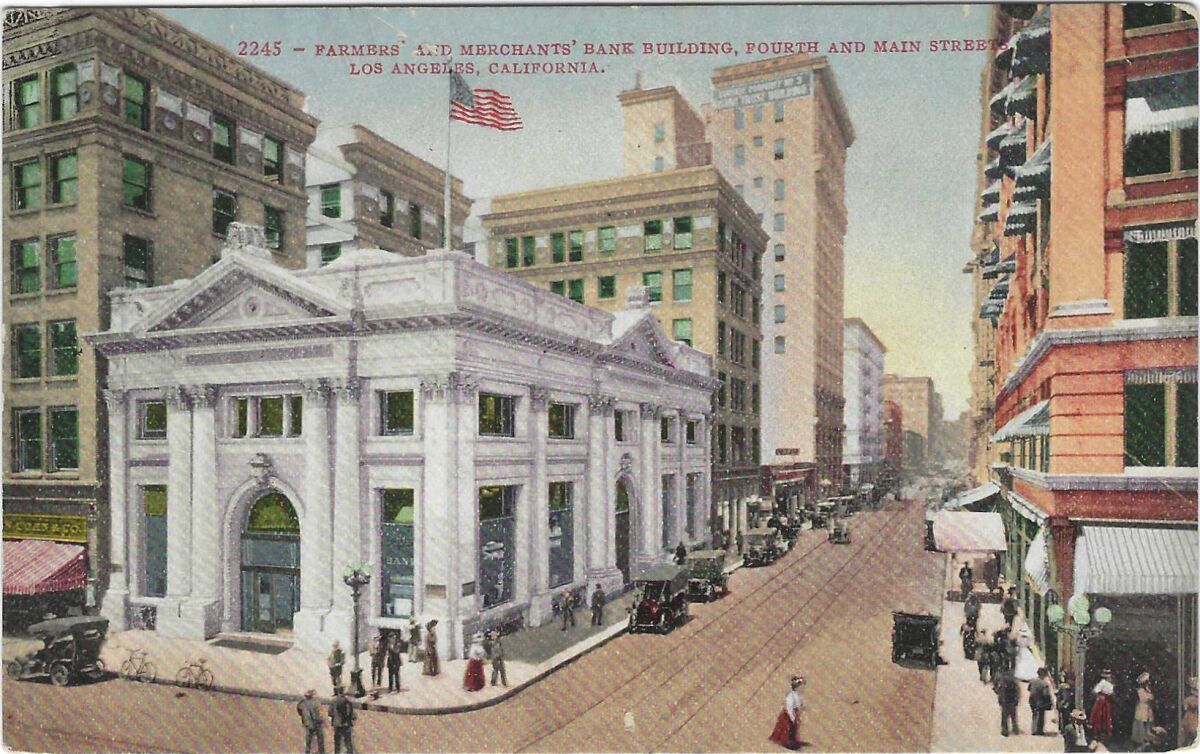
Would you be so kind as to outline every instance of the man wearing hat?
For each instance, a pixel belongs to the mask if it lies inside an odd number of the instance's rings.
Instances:
[[[1061,726],[1065,752],[1081,752],[1094,751],[1097,747],[1090,734],[1090,728],[1087,723],[1087,717],[1081,709],[1072,709],[1066,724]]]
[[[492,629],[490,633],[490,648],[489,655],[492,663],[491,684],[494,687],[499,679],[501,686],[508,687],[505,665],[505,659],[501,633],[499,629]]]
[[[591,622],[591,626],[599,626],[603,625],[603,617],[606,601],[606,597],[600,584],[597,583],[590,602],[592,615]]]
[[[1066,671],[1060,671],[1056,696],[1057,724],[1061,732],[1069,722],[1071,712],[1074,708],[1072,684]]]
[[[1001,612],[1005,620],[1007,628],[1011,629],[1019,610],[1016,594],[1016,587],[1010,587],[1004,600],[1001,606]]]
[[[335,754],[354,754],[354,748],[352,738],[352,729],[357,716],[355,708],[342,687],[338,686],[335,690],[335,697],[329,705],[329,716],[333,730],[334,748]]]
[[[1020,688],[1015,678],[1010,670],[1004,670],[993,680],[993,686],[1001,712],[1001,735],[1006,737],[1010,735],[1010,722],[1012,735],[1020,735],[1017,719],[1017,710],[1020,699]]]
[[[316,754],[325,754],[325,742],[323,730],[325,724],[322,713],[320,703],[315,700],[315,689],[309,689],[304,694],[304,698],[297,703],[297,711],[306,730],[305,754],[312,752],[314,741]]]
[[[425,656],[423,674],[427,676],[436,676],[440,673],[439,660],[437,652],[437,641],[435,629],[438,621],[434,619],[428,622],[425,627]]]
[[[1054,707],[1048,681],[1049,672],[1045,666],[1037,669],[1036,676],[1029,684],[1029,703],[1032,713],[1032,733],[1036,736],[1045,735],[1044,725],[1046,712]]]
[[[341,686],[342,680],[342,675],[345,662],[345,654],[340,645],[340,641],[334,640],[331,651],[327,659],[332,684],[335,689]]]

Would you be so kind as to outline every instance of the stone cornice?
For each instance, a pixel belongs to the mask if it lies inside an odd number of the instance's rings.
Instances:
[[[1198,487],[1195,469],[1183,469],[1176,473],[1166,470],[1144,469],[1135,474],[1047,474],[1015,467],[1008,467],[1009,472],[1016,478],[1042,489],[1060,491],[1172,492],[1195,493]]]

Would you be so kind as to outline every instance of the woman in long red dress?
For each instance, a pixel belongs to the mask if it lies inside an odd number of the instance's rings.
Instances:
[[[1113,730],[1112,699],[1115,689],[1112,681],[1113,675],[1112,670],[1106,669],[1101,672],[1101,679],[1095,686],[1093,690],[1096,696],[1090,718],[1093,734],[1099,740],[1106,741],[1112,738]]]
[[[798,735],[800,719],[800,712],[804,705],[803,701],[800,695],[800,689],[807,683],[802,676],[796,675],[791,678],[789,691],[785,698],[783,711],[781,711],[769,740],[788,749],[798,749],[801,745]]]
[[[482,645],[483,637],[482,633],[476,633],[473,637],[467,656],[468,661],[464,678],[464,687],[468,692],[480,691],[485,685],[484,662],[486,653]]]

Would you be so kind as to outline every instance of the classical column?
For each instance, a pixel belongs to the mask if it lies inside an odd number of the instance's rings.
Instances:
[[[674,491],[674,515],[672,525],[672,543],[687,541],[687,484],[688,478],[687,455],[687,438],[686,427],[689,416],[682,410],[677,413],[676,464],[677,468],[676,481]]]
[[[127,451],[128,431],[127,395],[124,391],[104,390],[104,397],[108,417],[109,467],[110,553],[109,580],[101,607],[101,615],[107,618],[114,630],[124,630],[127,626],[127,613],[128,597],[132,586],[130,570],[131,565],[128,522],[132,519],[127,486]]]
[[[713,510],[712,471],[712,433],[711,414],[707,413],[701,417],[697,430],[699,441],[702,445],[704,459],[699,481],[697,488],[696,515],[698,519],[695,525],[697,534],[702,538],[711,538]]]
[[[640,406],[641,424],[640,428],[641,478],[641,488],[639,492],[639,528],[637,560],[643,569],[655,563],[661,550],[661,514],[660,435],[662,411],[661,406],[642,402]]]
[[[516,519],[518,546],[518,558],[527,558],[527,564],[518,563],[516,595],[518,601],[530,600],[530,623],[537,626],[551,609],[548,590],[549,550],[547,454],[548,429],[548,391],[543,387],[531,384],[528,436],[532,457],[530,480],[525,505],[518,505]]]
[[[360,419],[361,384],[357,376],[337,381],[334,388],[337,398],[336,420],[332,549],[331,557],[325,566],[336,581],[333,588],[333,608],[326,623],[326,633],[342,640],[344,646],[348,646],[352,630],[352,616],[353,604],[350,588],[341,583],[341,574],[347,566],[358,565],[361,560]]]
[[[188,389],[188,396],[192,406],[191,522],[191,600],[184,612],[196,635],[206,638],[217,631],[218,601],[221,574],[219,566],[221,549],[216,488],[216,472],[217,468],[215,408],[218,392],[214,385],[205,385]]]
[[[457,471],[456,456],[458,428],[457,406],[449,375],[434,375],[421,378],[420,389],[424,459],[422,489],[422,498],[417,505],[417,535],[420,541],[416,551],[421,554],[420,572],[423,578],[415,586],[420,592],[414,599],[422,621],[436,617],[445,627],[439,631],[439,640],[444,641],[454,632],[451,620],[453,602],[450,598],[451,585],[457,576],[457,569],[451,565],[459,556],[457,544]],[[460,586],[454,585],[454,594],[459,594]]]
[[[191,593],[191,582],[192,518],[191,514],[192,418],[190,397],[183,387],[172,387],[166,393],[168,409],[168,499],[167,504],[168,544],[167,561],[168,573],[167,594],[168,598],[185,598]]]
[[[458,543],[451,560],[449,592],[452,603],[450,618],[455,631],[449,638],[447,650],[451,658],[465,657],[464,636],[464,623],[475,616],[481,601],[481,584],[477,583],[476,559],[478,550],[478,488],[475,471],[475,450],[478,434],[478,378],[465,373],[450,373],[450,399],[454,404],[453,413],[456,424],[452,447],[455,474],[451,477],[451,496],[448,500],[451,510],[457,514],[452,520],[453,537],[450,541]],[[468,583],[475,583],[474,595],[464,595],[463,586]]]
[[[300,612],[295,619],[296,640],[302,647],[314,650],[326,650],[328,642],[321,635],[322,617],[333,607],[334,577],[341,569],[335,570],[332,553],[333,507],[331,480],[334,463],[330,433],[330,406],[332,393],[328,380],[321,379],[304,382],[303,433],[305,452],[305,495],[301,545]]]
[[[613,537],[611,525],[613,514],[613,502],[609,493],[610,480],[607,469],[608,455],[608,424],[606,420],[613,410],[613,398],[594,392],[588,399],[588,444],[586,518],[578,517],[580,523],[586,522],[586,549],[587,577],[590,582],[595,582],[611,575],[610,562],[607,557],[609,540]]]

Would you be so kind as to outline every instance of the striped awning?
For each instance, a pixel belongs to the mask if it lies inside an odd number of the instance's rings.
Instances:
[[[985,138],[986,146],[993,150],[998,150],[1001,143],[1011,132],[1012,128],[1007,122],[1003,122],[989,133]],[[995,160],[996,171],[999,171],[1000,167],[999,159]],[[990,177],[999,177],[999,172],[998,174]],[[991,170],[991,164],[987,167]]]
[[[31,595],[66,591],[85,588],[88,570],[86,553],[84,546],[44,540],[4,540],[3,545],[3,594],[8,595]]]
[[[1027,146],[1027,135],[1025,126],[1021,126],[1014,129],[1001,141],[999,146],[1000,164],[1004,167],[1012,167],[1022,165],[1026,162]]]
[[[991,179],[999,179],[1004,173],[1003,169],[1000,165],[999,158],[997,157],[991,160],[984,169],[985,176]]]
[[[936,550],[943,552],[1003,552],[1007,550],[1007,542],[1003,520],[1000,514],[991,512],[983,513],[956,511],[941,511],[933,514],[933,531]]]
[[[997,179],[987,186],[984,190],[981,197],[984,202],[989,204],[998,202],[999,200],[1001,188],[1001,182]]]
[[[994,434],[992,440],[996,442],[1007,441],[1017,437],[1024,437],[1049,434],[1049,400],[1043,400],[1024,410],[1008,422],[998,431]]]
[[[956,510],[983,504],[993,497],[1000,494],[1000,486],[994,482],[988,482],[958,495],[946,501],[942,506],[943,510]]]
[[[1128,81],[1126,87],[1125,135],[1127,140],[1135,136],[1196,126],[1198,121],[1197,92],[1197,71],[1193,70],[1182,73]]]
[[[1006,102],[1006,111],[1007,115],[1020,114],[1030,118],[1035,117],[1037,101],[1036,94],[1036,78],[1032,76],[1027,76],[1012,90]]]
[[[1036,13],[1026,26],[1009,42],[1015,49],[1011,64],[1011,73],[1015,76],[1027,76],[1034,74],[1047,73],[1049,69],[1051,48],[1051,5],[1046,5]]]
[[[1048,591],[1050,582],[1049,562],[1045,534],[1045,529],[1041,529],[1030,544],[1024,563],[1024,570],[1025,578],[1038,594],[1044,594]]]
[[[1052,143],[1048,137],[1034,152],[1027,162],[1015,172],[1015,193],[1019,196],[1031,198],[1048,198],[1051,178],[1051,157]]]
[[[988,223],[997,221],[999,216],[999,205],[994,202],[985,205],[978,218],[980,222]]]
[[[1011,206],[1005,222],[1004,235],[1009,236],[1020,235],[1033,232],[1036,226],[1037,208],[1035,203],[1027,201],[1016,202]]]
[[[1010,287],[1010,282],[1008,278],[1001,278],[991,289],[988,295],[988,299],[995,301],[1002,301],[1007,297]]]
[[[1011,81],[993,96],[989,102],[989,106],[992,111],[999,115],[1003,115],[1007,101],[1009,95],[1015,87],[1016,81]]]
[[[1199,537],[1195,527],[1083,526],[1076,539],[1074,570],[1074,589],[1076,593],[1148,595],[1155,594],[1197,594]]]
[[[1179,223],[1171,223],[1125,229],[1124,239],[1127,243],[1146,244],[1175,240],[1191,239],[1196,237],[1196,224],[1194,220]]]

